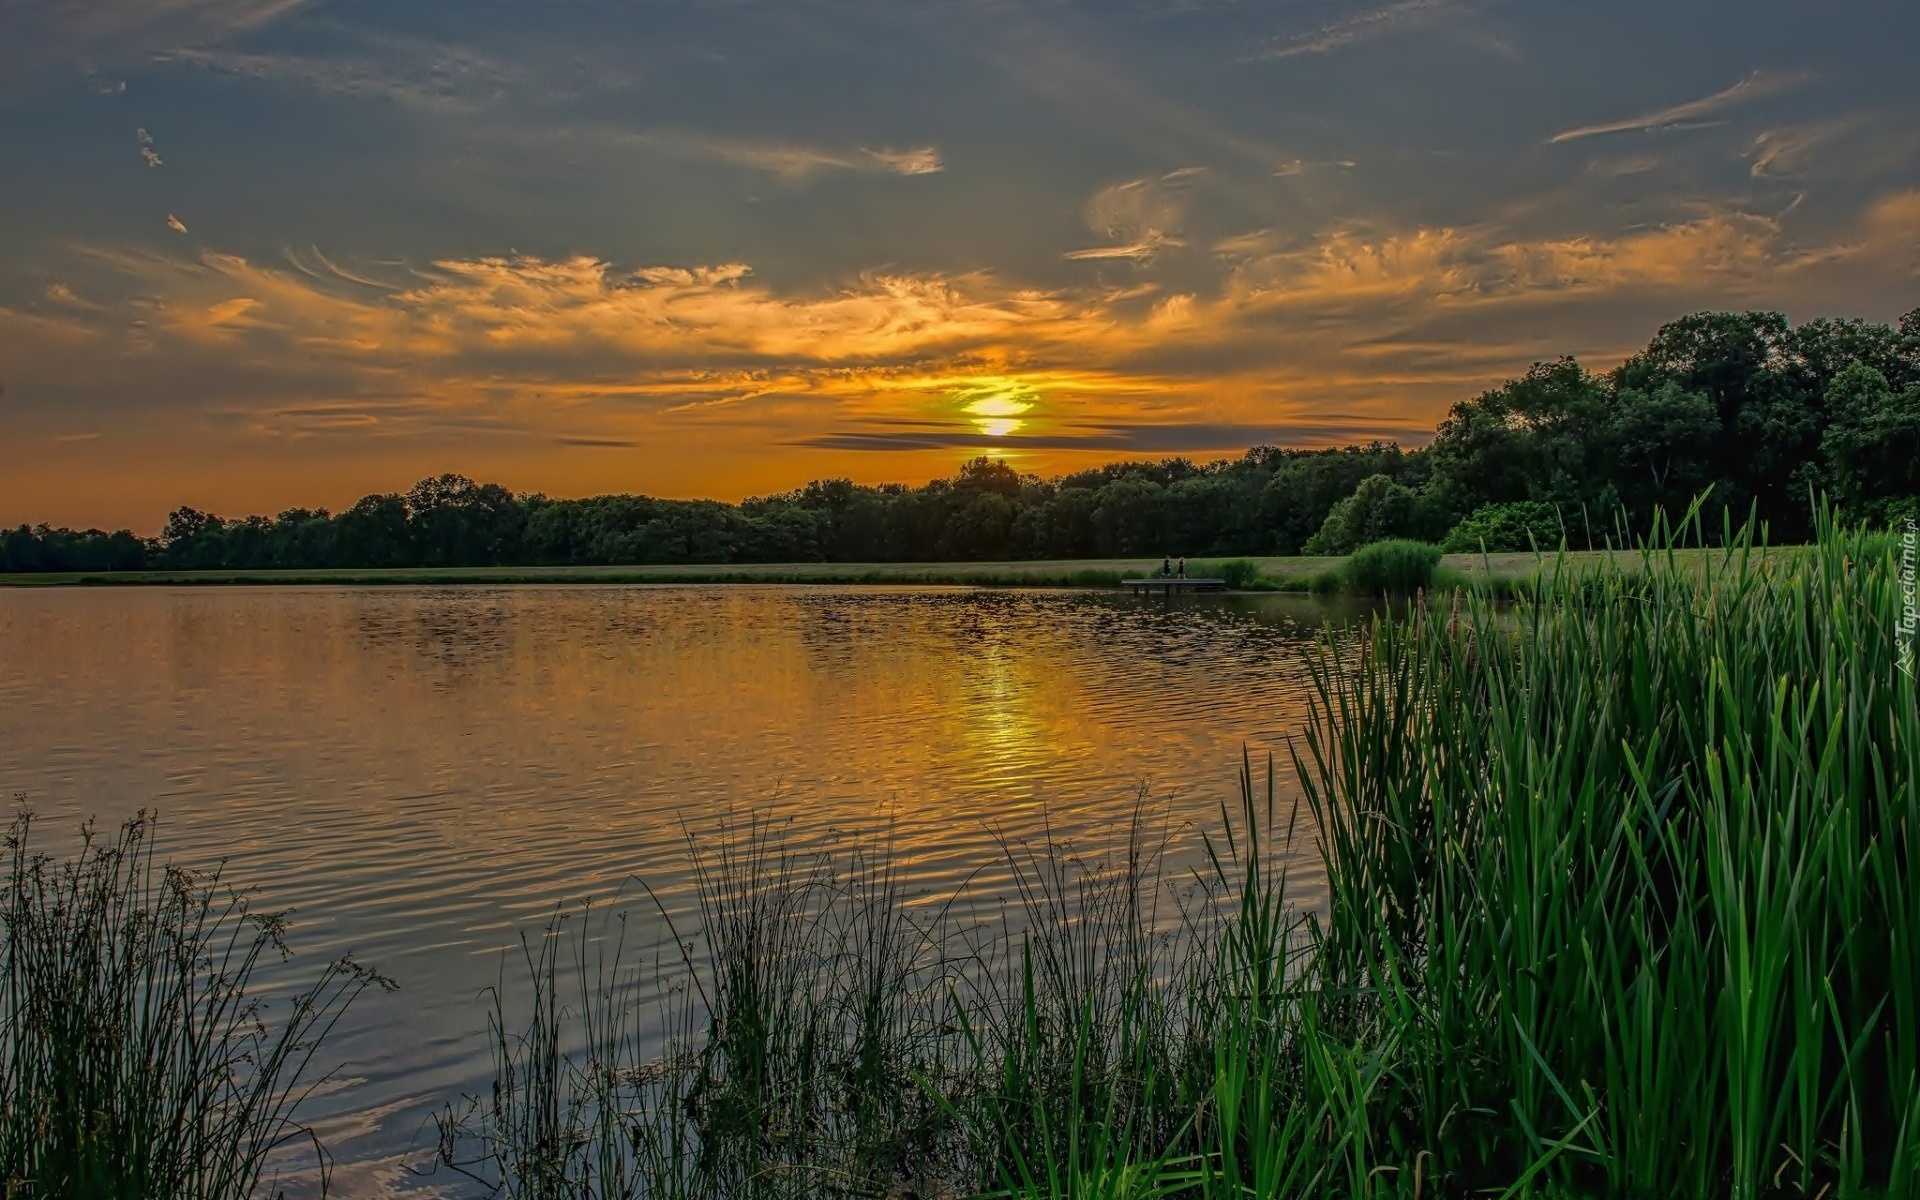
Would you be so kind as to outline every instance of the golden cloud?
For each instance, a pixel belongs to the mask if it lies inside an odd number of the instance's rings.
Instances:
[[[1035,289],[986,273],[867,273],[826,289],[783,290],[762,282],[746,263],[620,267],[595,257],[447,259],[413,270],[346,269],[315,253],[272,264],[210,251],[193,258],[92,250],[85,279],[86,303],[64,282],[35,311],[0,309],[0,333],[30,359],[18,373],[46,387],[162,392],[203,393],[185,381],[240,378],[222,403],[235,428],[295,437],[501,433],[634,441],[689,429],[749,429],[766,444],[850,422],[919,422],[1002,435],[1010,441],[1094,424],[1274,420],[1325,410],[1424,427],[1452,398],[1574,344],[1511,331],[1514,307],[1642,293],[1663,317],[1686,295],[1757,296],[1821,272],[1881,263],[1920,232],[1920,191],[1886,197],[1862,214],[1849,240],[1814,251],[1795,245],[1775,220],[1734,212],[1614,235],[1515,240],[1487,227],[1372,230],[1357,224],[1290,241],[1269,230],[1223,241],[1211,286]]]

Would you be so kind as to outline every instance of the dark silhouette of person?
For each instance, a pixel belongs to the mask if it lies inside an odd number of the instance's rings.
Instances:
[[[1172,575],[1173,570],[1171,557],[1163,558],[1163,563],[1161,573],[1162,577],[1168,577]]]
[[[1179,561],[1178,570],[1178,577],[1184,580],[1187,576],[1187,569],[1184,557]]]

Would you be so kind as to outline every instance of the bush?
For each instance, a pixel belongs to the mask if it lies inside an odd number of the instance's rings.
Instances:
[[[1233,559],[1216,563],[1202,564],[1200,569],[1194,573],[1201,576],[1210,576],[1222,579],[1230,589],[1245,590],[1259,587],[1262,579],[1256,563],[1246,559]]]
[[[1887,501],[1884,506],[1885,526],[1897,534],[1903,532],[1910,523],[1920,523],[1920,497],[1909,496]]]
[[[1542,501],[1523,501],[1508,503],[1483,505],[1453,527],[1443,540],[1442,549],[1449,553],[1500,553],[1559,547],[1563,536],[1563,526],[1555,505]]]
[[[1403,539],[1393,539],[1370,544],[1353,553],[1343,567],[1344,580],[1350,590],[1371,595],[1409,595],[1419,590],[1431,588],[1442,554],[1441,549],[1434,544]]]

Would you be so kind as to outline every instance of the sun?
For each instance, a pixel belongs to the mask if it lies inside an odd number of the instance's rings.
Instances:
[[[969,416],[980,433],[992,437],[1004,437],[1014,434],[1027,423],[1021,418],[1035,408],[1040,394],[1031,386],[1017,380],[993,377],[980,379],[950,393],[960,404],[961,411]]]

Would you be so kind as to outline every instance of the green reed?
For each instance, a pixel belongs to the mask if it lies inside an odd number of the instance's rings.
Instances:
[[[286,956],[284,914],[255,911],[246,896],[226,887],[218,869],[204,873],[154,862],[153,819],[142,813],[105,842],[86,826],[79,855],[63,861],[30,849],[31,819],[22,813],[6,832],[9,874],[0,897],[0,928],[7,970],[0,992],[0,1176],[7,1198],[97,1197],[198,1200],[239,1200],[273,1188],[268,1172],[281,1148],[310,1153],[324,1190],[328,1159],[297,1110],[327,1076],[315,1072],[316,1051],[349,1005],[368,986],[392,987],[390,982],[347,958],[331,963],[310,987],[271,1007],[250,990],[261,963]]]
[[[1818,551],[1783,558],[1729,527],[1710,552],[1697,525],[1656,529],[1634,570],[1576,573],[1561,560],[1509,607],[1465,591],[1381,613],[1356,643],[1330,640],[1315,659],[1315,705],[1293,761],[1329,875],[1325,908],[1303,916],[1291,902],[1274,775],[1243,771],[1240,810],[1223,813],[1197,872],[1166,869],[1167,824],[1144,811],[1111,847],[1005,843],[1006,900],[996,911],[967,889],[936,904],[910,892],[887,851],[797,846],[763,822],[693,843],[699,905],[666,961],[622,966],[582,933],[563,963],[553,933],[525,962],[543,1000],[511,1033],[503,1010],[492,1026],[502,1086],[442,1120],[443,1156],[514,1196],[1520,1197],[1906,1197],[1920,1192],[1920,896],[1911,879],[1920,807],[1920,720],[1913,683],[1896,668],[1897,562],[1891,540],[1827,527]],[[570,971],[582,981],[563,1005],[554,981]]]

